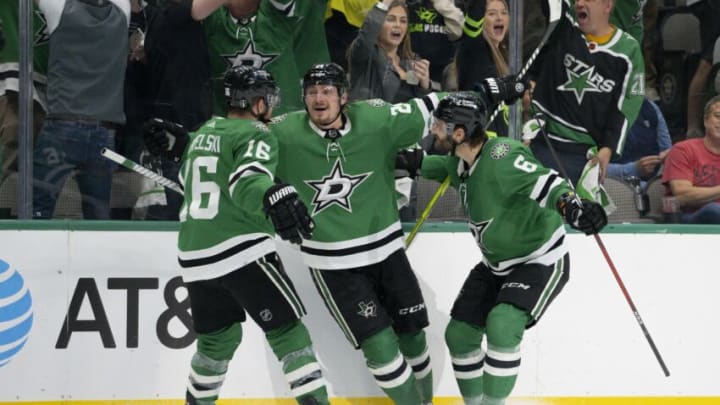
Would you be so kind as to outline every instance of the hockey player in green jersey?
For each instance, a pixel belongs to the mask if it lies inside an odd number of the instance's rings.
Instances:
[[[197,341],[197,350],[192,359],[186,396],[188,404],[214,404],[225,378],[229,363],[242,338],[242,323],[248,314],[263,331],[270,346],[280,362],[294,396],[300,404],[329,404],[325,382],[307,330],[300,318],[305,314],[305,309],[276,252],[274,233],[294,244],[311,237],[313,222],[293,186],[275,182],[274,174],[278,159],[277,141],[266,125],[279,96],[275,81],[267,71],[239,65],[231,68],[225,76],[225,96],[228,101],[229,111],[227,118],[214,117],[187,138],[175,124],[156,120],[145,131],[146,143],[151,151],[173,158],[185,149],[180,175],[185,197],[180,212],[178,255],[182,277],[188,289]]]
[[[543,167],[522,143],[508,138],[488,138],[484,130],[487,118],[486,101],[469,94],[458,94],[442,99],[436,109],[432,132],[440,142],[447,142],[452,152],[447,156],[427,156],[421,162],[422,177],[440,181],[450,175],[452,186],[456,187],[468,214],[470,229],[482,253],[482,262],[472,269],[454,303],[445,336],[457,382],[466,405],[504,405],[514,386],[520,365],[520,345],[524,330],[533,326],[569,279],[569,254],[564,238],[563,216],[572,227],[589,234],[598,232],[607,222],[604,210],[596,203],[576,198],[569,184],[554,171]],[[487,342],[486,353],[481,346],[484,336]]]
[[[291,113],[274,120],[272,127],[277,136],[280,149],[277,176],[296,187],[303,201],[308,205],[316,225],[312,240],[304,240],[300,249],[305,263],[310,267],[313,280],[328,309],[351,344],[362,350],[368,369],[381,389],[398,405],[431,404],[433,392],[432,370],[424,329],[428,324],[427,310],[418,282],[405,254],[403,236],[395,199],[394,172],[397,151],[417,143],[427,131],[431,112],[440,100],[434,92],[422,98],[392,105],[376,99],[347,103],[348,84],[344,70],[337,64],[314,65],[304,76],[302,87],[306,111]]]

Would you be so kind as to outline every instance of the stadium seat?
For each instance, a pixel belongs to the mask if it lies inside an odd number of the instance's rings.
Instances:
[[[646,217],[653,219],[655,222],[660,223],[664,222],[663,211],[663,199],[665,195],[665,187],[662,183],[662,177],[655,177],[648,181],[645,192],[648,196],[649,206],[650,209]]]
[[[700,26],[698,18],[687,10],[671,10],[665,18],[660,22],[662,45],[664,51],[684,51],[690,53],[700,52],[701,48],[700,31]]]
[[[16,209],[17,201],[17,172],[11,172],[0,184],[0,219],[6,219],[17,218],[17,213]]]
[[[125,170],[121,168],[116,171],[113,176],[113,182],[111,191],[110,206],[112,219],[132,219],[133,208],[142,190],[143,177],[136,172]]]
[[[687,124],[687,94],[690,81],[699,61],[699,54],[701,46],[699,20],[685,7],[669,7],[661,10],[658,20],[661,50],[659,54],[661,59],[658,64],[657,87],[660,98],[658,104],[666,120],[674,141],[676,136],[683,135]]]
[[[437,200],[427,220],[452,221],[467,221],[467,216],[465,213],[463,205],[461,204],[457,190],[452,187],[448,187],[443,196]],[[417,208],[418,216],[420,216],[439,187],[440,183],[430,180],[419,178],[416,185],[417,189]]]
[[[633,186],[628,182],[616,178],[608,177],[604,181],[603,186],[617,208],[608,218],[608,223],[655,223],[652,219],[645,217],[638,209],[636,202],[636,192]]]
[[[53,219],[83,219],[82,208],[82,199],[77,182],[75,178],[75,172],[67,178],[67,179],[58,197],[53,215]]]
[[[82,219],[81,200],[77,184],[72,174],[67,180],[58,198],[53,216],[53,218],[68,219]],[[0,186],[0,217],[17,219],[18,173],[12,171]]]
[[[141,190],[142,182],[142,176],[134,172],[124,171],[116,171],[113,175],[110,204],[112,219],[131,219],[132,210]],[[67,180],[58,198],[53,216],[56,219],[82,219],[82,200],[74,173]],[[0,186],[0,219],[17,218],[17,193],[18,173],[12,171]]]

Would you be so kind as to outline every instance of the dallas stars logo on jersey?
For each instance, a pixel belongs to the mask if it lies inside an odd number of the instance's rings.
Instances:
[[[34,46],[42,45],[48,43],[50,38],[49,34],[47,30],[47,21],[43,13],[39,10],[35,10],[36,22],[37,26],[39,22],[40,27],[36,29],[35,33]]]
[[[355,175],[350,175],[345,173],[342,166],[341,160],[337,159],[329,175],[325,176],[320,180],[309,180],[304,182],[315,190],[315,194],[312,201],[314,208],[311,215],[315,215],[332,205],[336,205],[344,209],[349,212],[352,212],[352,208],[350,198],[357,187],[367,178],[373,173],[371,172]]]
[[[261,68],[270,63],[279,56],[276,54],[265,54],[256,51],[254,41],[250,40],[246,43],[245,48],[233,54],[223,54],[222,56],[226,61],[228,65],[228,68],[235,66],[251,66],[255,68]]]
[[[499,160],[503,158],[507,155],[510,150],[510,145],[504,142],[500,142],[500,143],[495,144],[492,148],[490,152],[490,157],[494,160]]]
[[[581,104],[586,93],[594,92],[598,93],[605,92],[610,93],[616,84],[613,80],[607,79],[595,71],[595,66],[590,66],[582,61],[575,59],[571,54],[566,54],[564,60],[564,64],[566,68],[567,82],[557,87],[557,90],[564,91],[573,92],[578,103]]]
[[[487,221],[477,222],[469,221],[468,225],[477,245],[480,247],[483,252],[488,253],[494,253],[489,250],[484,246],[483,241],[483,235],[484,233],[490,225],[494,219],[491,219]]]

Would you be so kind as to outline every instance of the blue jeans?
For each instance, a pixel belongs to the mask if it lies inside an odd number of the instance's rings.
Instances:
[[[33,166],[33,217],[39,219],[51,219],[60,192],[68,176],[74,171],[82,201],[83,219],[110,219],[109,204],[113,173],[116,164],[100,155],[100,151],[104,148],[114,149],[115,130],[106,128],[100,125],[80,122],[53,120],[46,120],[40,132],[38,142],[34,149]]]
[[[562,164],[563,168],[573,185],[576,186],[584,168],[588,161],[585,153],[589,146],[575,144],[567,150],[563,150],[563,147],[557,143],[552,144],[560,162],[556,160],[543,138],[539,137],[531,142],[530,147],[536,159],[545,167],[554,169],[562,175],[563,174],[558,165]]]
[[[683,223],[694,224],[720,224],[720,203],[712,202],[705,205],[693,213],[686,213],[682,214],[681,220]]]

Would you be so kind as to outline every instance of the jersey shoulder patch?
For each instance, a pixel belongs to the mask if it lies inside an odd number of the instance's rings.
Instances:
[[[375,99],[370,99],[366,100],[366,103],[371,106],[374,107],[381,107],[387,104],[384,100],[377,98]]]
[[[278,124],[286,120],[288,115],[289,114],[285,113],[284,114],[274,117],[271,119],[271,123],[274,124]]]
[[[490,146],[491,148],[489,152],[491,159],[496,160],[500,160],[507,156],[510,151],[511,147],[509,143],[505,141],[498,141],[491,145]]]
[[[265,123],[259,121],[255,121],[254,120],[253,125],[258,131],[265,133],[269,133],[271,131],[270,130]]]

